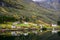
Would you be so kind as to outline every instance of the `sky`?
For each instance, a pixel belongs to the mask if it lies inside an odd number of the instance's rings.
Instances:
[[[33,0],[31,1],[39,2],[42,1],[46,1],[44,0]]]

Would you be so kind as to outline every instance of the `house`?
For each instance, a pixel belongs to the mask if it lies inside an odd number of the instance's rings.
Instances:
[[[18,21],[16,22],[14,22],[13,25],[19,24],[21,22]]]
[[[11,28],[16,28],[16,26],[14,25],[12,25]]]
[[[28,22],[24,22],[24,24],[30,24]]]
[[[15,28],[20,29],[22,28],[19,26]]]
[[[52,24],[51,26],[53,27],[57,27],[57,24]]]
[[[37,24],[33,24],[31,25],[37,26]]]
[[[41,29],[42,29],[44,25],[40,24],[39,25]]]

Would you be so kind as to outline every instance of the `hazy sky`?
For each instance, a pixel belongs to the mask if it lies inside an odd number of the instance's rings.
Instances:
[[[46,1],[44,0],[31,0],[34,1],[38,1],[36,2],[42,1]]]

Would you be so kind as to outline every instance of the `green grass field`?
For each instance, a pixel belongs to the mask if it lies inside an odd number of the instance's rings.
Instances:
[[[36,26],[32,24],[28,24],[20,23],[22,24],[18,24],[14,25],[17,27],[21,27],[25,28],[23,27],[30,28],[35,28],[39,29],[40,27],[41,26]],[[13,23],[14,22],[7,22],[9,23],[1,24],[0,25],[0,29],[3,28],[8,29],[6,28],[11,29],[11,27]],[[52,29],[54,27],[46,26],[46,25],[43,27]],[[55,28],[60,28],[60,26],[59,26]]]

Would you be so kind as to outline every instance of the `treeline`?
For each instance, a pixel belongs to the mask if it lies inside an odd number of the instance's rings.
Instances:
[[[23,21],[30,22],[35,22],[36,20],[36,18],[29,17],[23,16],[19,16],[21,17],[17,18],[13,16],[12,16],[0,15],[0,23],[12,22],[18,21],[23,22]]]
[[[9,16],[2,15],[4,16],[0,16],[0,23],[10,22],[17,21],[17,19],[13,17]]]

